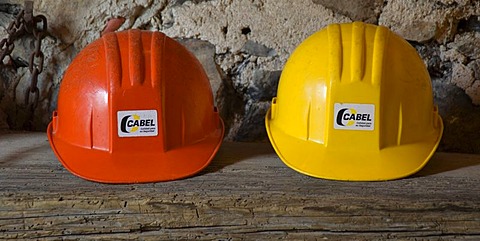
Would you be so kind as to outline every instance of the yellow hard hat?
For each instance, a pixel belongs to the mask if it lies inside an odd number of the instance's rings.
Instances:
[[[314,34],[298,46],[287,62],[281,76],[277,96],[273,100],[265,120],[267,132],[274,149],[285,164],[299,172],[315,177],[338,180],[367,181],[397,179],[413,174],[424,166],[436,150],[443,132],[443,123],[433,102],[431,82],[426,67],[414,48],[403,39],[385,27],[357,22],[344,24],[333,24]]]

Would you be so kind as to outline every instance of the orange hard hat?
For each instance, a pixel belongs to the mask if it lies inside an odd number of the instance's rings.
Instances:
[[[59,91],[58,102],[58,110],[53,113],[53,119],[49,125],[47,132],[50,144],[61,163],[74,174],[89,180],[108,183],[135,183],[173,180],[193,175],[201,170],[209,164],[221,144],[224,132],[223,123],[213,103],[212,91],[207,77],[200,63],[187,49],[172,39],[159,32],[131,30],[107,34],[85,47],[72,62],[66,72]]]

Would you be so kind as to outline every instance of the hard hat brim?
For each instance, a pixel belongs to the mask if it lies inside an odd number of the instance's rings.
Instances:
[[[437,116],[440,127],[436,129],[440,132],[432,135],[433,138],[419,142],[397,146],[384,148],[377,151],[363,151],[359,150],[351,151],[343,149],[328,149],[324,144],[298,138],[289,135],[271,123],[270,118],[270,108],[265,119],[266,128],[268,135],[273,147],[280,158],[287,166],[301,173],[314,177],[334,180],[349,181],[379,181],[397,179],[411,175],[419,171],[428,161],[433,155],[440,141],[443,131],[443,124],[440,116]]]
[[[166,151],[150,152],[137,152],[124,150],[120,153],[92,149],[74,145],[55,137],[53,133],[52,123],[49,124],[47,131],[47,136],[53,151],[65,168],[75,175],[88,180],[105,183],[142,183],[151,182],[168,181],[185,178],[196,174],[206,167],[212,160],[217,152],[222,142],[224,131],[223,121],[219,118],[221,126],[213,133],[207,136],[200,142]]]

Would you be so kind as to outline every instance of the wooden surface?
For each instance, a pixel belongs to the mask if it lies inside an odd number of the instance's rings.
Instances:
[[[286,167],[274,153],[268,143],[224,143],[217,156],[209,167],[197,176],[183,180],[163,183],[128,185],[108,185],[89,182],[72,175],[61,166],[50,149],[46,136],[42,133],[0,134],[0,238],[90,240],[100,239],[121,240],[167,240],[178,239],[217,240],[269,240],[273,239],[298,240],[480,240],[480,155],[437,153],[421,172],[410,178],[386,182],[339,182],[312,178],[300,174]]]

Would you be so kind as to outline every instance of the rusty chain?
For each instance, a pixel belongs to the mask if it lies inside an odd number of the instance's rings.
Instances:
[[[0,65],[10,65],[16,68],[15,64],[11,55],[15,47],[14,41],[25,34],[32,35],[35,41],[34,45],[35,47],[29,58],[28,67],[30,74],[30,86],[26,88],[24,102],[25,100],[25,106],[29,106],[32,113],[33,113],[38,103],[39,98],[38,75],[42,73],[44,61],[44,55],[41,49],[42,39],[46,36],[47,26],[47,20],[45,16],[41,15],[33,15],[33,1],[25,1],[25,5],[24,10],[20,11],[16,17],[15,20],[10,23],[7,29],[8,36],[0,41]],[[8,56],[8,63],[4,62]],[[31,101],[31,95],[33,95],[33,101]]]

